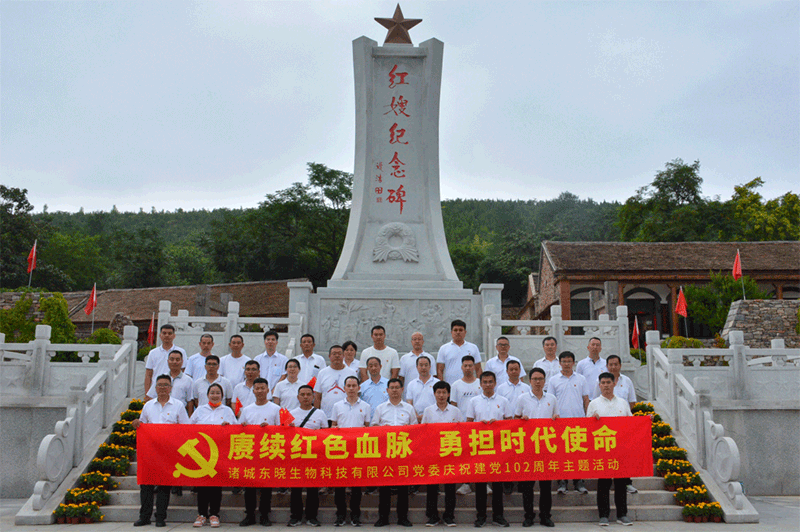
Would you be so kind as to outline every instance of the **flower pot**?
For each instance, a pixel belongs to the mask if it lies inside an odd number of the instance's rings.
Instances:
[[[57,523],[60,524],[64,524],[66,520],[66,518],[62,516],[57,518]]]
[[[689,523],[693,522],[693,517],[691,516],[684,516],[684,518],[685,522]]]
[[[87,524],[91,524],[93,523],[93,519],[90,517],[83,517],[83,523]]]
[[[673,485],[669,485],[671,486],[667,486],[668,491],[673,492],[675,492],[677,489],[677,487]]]
[[[722,520],[723,519],[719,516],[715,516],[714,515],[713,520],[716,523],[720,523]]]
[[[702,516],[702,522],[704,523],[708,522],[708,516]]]
[[[68,523],[71,524],[79,524],[80,522],[80,517],[69,517],[68,519]]]
[[[694,522],[697,523],[701,523],[702,521],[702,517],[700,516],[695,516],[694,518]]]

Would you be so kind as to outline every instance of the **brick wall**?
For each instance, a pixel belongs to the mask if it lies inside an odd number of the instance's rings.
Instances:
[[[739,300],[732,304],[721,336],[726,337],[730,330],[739,330],[744,332],[744,345],[755,348],[768,348],[772,339],[783,338],[787,348],[800,348],[800,336],[796,331],[798,320],[797,314],[800,307],[800,300]]]

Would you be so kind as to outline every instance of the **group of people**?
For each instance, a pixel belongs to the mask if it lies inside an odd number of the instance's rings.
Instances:
[[[396,426],[426,423],[490,422],[505,419],[544,419],[630,416],[635,397],[632,381],[621,373],[621,359],[614,354],[603,360],[601,340],[593,337],[587,347],[589,356],[576,365],[574,352],[564,351],[559,354],[555,337],[543,339],[543,355],[527,373],[520,359],[510,354],[509,338],[502,336],[496,340],[497,355],[483,363],[478,347],[466,340],[466,322],[455,319],[451,324],[451,341],[440,347],[436,357],[424,350],[424,336],[416,331],[411,337],[412,350],[403,356],[385,343],[386,331],[380,324],[371,329],[372,346],[363,350],[359,359],[357,345],[350,341],[329,348],[327,361],[315,351],[315,338],[307,333],[300,338],[301,354],[290,359],[277,351],[278,333],[270,330],[264,334],[265,351],[252,359],[242,353],[244,342],[240,335],[230,336],[229,354],[221,358],[213,355],[214,337],[205,333],[200,340],[200,352],[188,358],[184,350],[174,345],[175,331],[171,324],[160,327],[161,345],[150,352],[146,362],[145,386],[147,402],[133,428],[145,423],[235,424],[269,426],[280,425],[280,408],[290,410],[293,426],[315,429],[337,427]],[[487,523],[487,497],[491,494],[492,524],[509,527],[504,515],[504,495],[513,492],[513,482],[475,483],[476,528]],[[470,485],[444,484],[444,511],[440,518],[438,506],[439,485],[426,486],[426,526],[455,526],[456,493],[471,493]],[[628,526],[627,493],[637,493],[629,479],[598,479],[597,498],[600,525],[609,525],[610,487],[614,482],[617,522]],[[418,487],[380,485],[377,527],[389,525],[392,491],[396,491],[397,524],[409,527],[408,498]],[[318,527],[319,488],[306,488],[305,505],[302,488],[291,488],[289,526],[309,525]],[[244,487],[245,515],[239,526],[270,525],[272,488]],[[155,526],[164,526],[171,488],[142,485],[140,515],[134,526],[150,524],[155,501]],[[196,487],[198,515],[193,527],[220,526],[221,487]],[[539,522],[553,528],[551,481],[539,480]],[[524,527],[533,526],[536,517],[533,491],[536,480],[518,483],[523,500]],[[361,527],[362,487],[350,486],[350,524]],[[338,487],[333,491],[336,508],[335,526],[344,526],[347,516],[346,488]],[[581,478],[572,482],[579,493],[589,493]],[[557,494],[567,493],[567,480],[558,480]]]

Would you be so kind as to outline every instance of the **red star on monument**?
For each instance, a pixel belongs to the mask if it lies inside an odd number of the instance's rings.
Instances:
[[[420,23],[423,19],[405,19],[398,2],[396,9],[392,18],[380,18],[376,17],[375,20],[389,30],[383,44],[392,43],[413,44],[412,43],[408,30]]]

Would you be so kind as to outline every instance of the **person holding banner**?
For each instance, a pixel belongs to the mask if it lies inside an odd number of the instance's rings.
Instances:
[[[191,423],[205,425],[223,425],[236,424],[237,420],[232,410],[227,406],[223,404],[223,387],[218,383],[213,383],[208,386],[207,395],[208,402],[198,407],[190,418]],[[219,514],[221,505],[222,487],[210,487],[204,486],[197,488],[197,501],[198,515],[193,525],[197,528],[202,527],[208,520],[211,527],[216,528],[220,526]]]
[[[181,424],[189,424],[189,419],[184,405],[180,400],[171,397],[172,381],[169,375],[164,374],[157,377],[155,383],[155,389],[156,397],[148,401],[143,407],[139,419],[133,420],[131,424],[134,429],[138,429],[144,423],[166,424],[176,423]],[[156,487],[152,485],[140,485],[140,505],[139,519],[132,525],[136,527],[150,525]],[[158,492],[156,498],[156,511],[155,515],[157,527],[166,527],[165,521],[170,497],[170,486],[158,486]]]
[[[371,406],[359,397],[360,386],[358,378],[354,375],[345,377],[344,386],[346,398],[336,403],[333,408],[331,420],[334,428],[368,427],[371,419]],[[334,491],[334,499],[337,508],[335,526],[339,527],[345,525],[347,508],[346,501],[346,487],[336,487]],[[351,522],[354,527],[360,527],[362,489],[358,486],[352,486],[350,503],[351,517]]]
[[[468,402],[465,414],[467,422],[479,421],[485,423],[491,423],[496,420],[509,419],[513,417],[508,400],[504,397],[495,393],[496,379],[495,374],[489,370],[481,373],[480,382],[482,394],[473,398]],[[508,521],[504,519],[503,482],[492,482],[492,497],[493,525],[504,527],[510,527]],[[475,527],[482,527],[486,524],[487,494],[487,482],[475,483],[477,517],[474,523]]]
[[[306,384],[299,387],[298,394],[298,399],[300,406],[290,412],[294,420],[291,426],[317,430],[323,428],[329,428],[328,416],[321,410],[314,407],[314,391],[312,387]],[[317,527],[322,526],[317,518],[319,505],[319,489],[316,487],[306,488],[306,505],[305,512],[307,525]],[[303,512],[302,487],[292,487],[290,498],[290,520],[287,525],[294,528],[302,523]]]
[[[254,380],[252,388],[255,401],[242,409],[240,416],[240,421],[242,425],[276,426],[280,425],[280,407],[274,403],[268,401],[269,385],[266,379],[259,377]],[[260,504],[259,511],[261,519],[259,523],[263,526],[271,526],[269,515],[271,511],[272,487],[257,488],[247,487],[244,489],[245,507],[245,517],[238,526],[249,526],[256,523],[255,515],[257,499],[260,495]],[[253,366],[248,365],[245,371],[246,375],[248,369]],[[251,362],[257,366],[256,362]]]
[[[418,420],[413,406],[402,400],[403,392],[402,381],[396,377],[388,380],[388,390],[389,400],[378,406],[372,418],[371,426],[402,426],[416,424]],[[388,526],[391,503],[391,486],[383,485],[379,489],[379,518],[374,527]],[[397,486],[397,505],[398,525],[406,527],[413,526],[408,517],[408,494],[409,490],[407,485]]]
[[[437,380],[432,387],[436,403],[424,409],[421,424],[436,423],[459,423],[465,421],[461,410],[449,403],[451,385],[444,381]],[[438,484],[431,484],[427,486],[426,501],[426,515],[428,519],[425,525],[431,527],[439,524],[438,503],[439,488]],[[447,527],[455,527],[454,513],[456,502],[456,484],[445,484],[444,488],[445,498],[445,508],[442,520]]]
[[[515,419],[559,419],[556,397],[543,391],[546,380],[546,370],[540,367],[533,367],[529,375],[530,390],[518,397],[515,409]],[[554,527],[554,523],[551,518],[552,498],[551,489],[552,485],[550,480],[539,480],[539,507],[540,523],[547,527]],[[522,527],[530,527],[534,525],[535,514],[533,510],[533,490],[535,481],[520,482],[520,488],[523,498],[524,519]]]
[[[615,385],[614,374],[607,372],[599,374],[599,386],[602,394],[590,402],[587,411],[587,417],[593,417],[599,421],[601,417],[620,417],[633,416],[628,401],[614,395]],[[627,516],[627,501],[626,478],[600,478],[597,484],[597,503],[600,520],[599,526],[609,526],[610,504],[610,488],[613,480],[615,493],[614,497],[618,523],[625,526],[631,526],[632,522]]]

